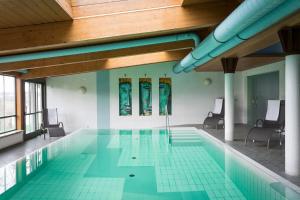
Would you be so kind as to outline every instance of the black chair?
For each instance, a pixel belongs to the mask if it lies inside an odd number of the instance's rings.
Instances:
[[[219,123],[222,122],[224,123],[224,99],[222,98],[217,98],[216,100],[215,98],[215,103],[213,111],[209,112],[206,118],[203,123],[203,128],[205,128],[211,126],[216,127],[214,128],[218,129]]]
[[[285,102],[282,100],[268,100],[268,103],[266,115],[265,119],[258,119],[255,124],[253,128],[250,129],[245,139],[245,143],[246,145],[248,140],[252,140],[253,142],[257,141],[261,141],[266,142],[268,150],[270,146],[270,139],[271,141],[273,135],[276,134],[280,134],[284,132],[285,120]]]
[[[50,137],[58,137],[65,136],[64,126],[63,123],[58,121],[58,115],[57,108],[53,109],[45,109],[43,112],[43,123],[41,124],[41,128],[42,130],[46,130],[46,132],[48,132]],[[44,139],[45,137],[45,131],[44,133]]]

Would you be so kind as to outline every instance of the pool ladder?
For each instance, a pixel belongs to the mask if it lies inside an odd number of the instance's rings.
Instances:
[[[170,133],[171,135],[170,126],[170,122],[169,117],[167,104],[165,108],[166,123],[165,125],[167,137],[168,137],[168,141],[169,145],[171,141],[171,137]]]

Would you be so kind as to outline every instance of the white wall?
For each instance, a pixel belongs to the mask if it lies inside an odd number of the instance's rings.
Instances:
[[[244,117],[243,113],[246,112],[247,112],[247,104],[244,104],[244,95],[247,95],[244,90],[244,83],[243,79],[242,72],[237,72],[235,73],[234,86],[235,105],[235,123],[240,123],[238,124],[244,123],[244,121],[243,117]]]
[[[167,76],[172,78],[172,115],[169,120],[172,125],[189,124],[198,124],[202,123],[208,112],[212,110],[215,97],[224,96],[224,76],[222,72],[212,73],[200,73],[192,72],[187,74],[183,73],[177,75],[172,72],[172,67],[175,63],[163,63],[158,64],[119,69],[109,71],[109,76],[110,94],[97,94],[97,89],[96,85],[104,82],[96,79],[102,76],[97,76],[97,72],[77,75],[49,78],[47,80],[47,102],[48,108],[53,108],[57,107],[59,111],[59,116],[66,126],[66,131],[73,131],[81,127],[102,128],[100,124],[97,125],[97,116],[103,116],[103,112],[98,109],[97,102],[97,95],[99,104],[99,97],[108,95],[110,99],[110,128],[145,128],[165,126],[165,116],[159,116],[159,93],[159,77]],[[119,116],[119,108],[118,79],[124,76],[125,72],[127,76],[132,78],[132,89],[133,111],[132,116]],[[152,116],[139,116],[138,91],[138,82],[140,77],[144,77],[146,73],[152,80],[152,110]],[[208,86],[203,85],[204,78],[212,78],[212,84]],[[79,88],[82,85],[87,87],[87,94],[80,93]]]
[[[217,97],[224,96],[224,76],[222,72],[212,73],[199,73],[195,72],[187,73],[182,73],[177,75],[172,72],[173,61],[169,63],[165,63],[148,65],[123,69],[118,69],[110,71],[110,122],[111,128],[144,128],[164,126],[165,124],[165,116],[159,116],[159,78],[166,76],[172,78],[172,114],[170,117],[170,125],[191,124],[198,124],[202,123],[208,112],[213,108],[214,100]],[[132,78],[132,100],[133,105],[132,116],[119,116],[119,110],[118,81],[120,77],[124,77],[124,73],[128,77]],[[152,78],[152,116],[139,116],[138,87],[139,78],[145,77],[145,73],[150,78]],[[212,78],[212,84],[208,86],[203,85],[204,78]]]
[[[67,76],[48,78],[46,82],[47,86],[47,108],[58,108],[58,114],[59,120],[63,122],[65,126],[65,130],[68,132],[76,130],[83,127],[90,128],[97,128],[97,104],[96,81],[96,73],[86,73],[82,74]],[[79,88],[84,85],[87,89],[87,91],[84,95]]]
[[[171,125],[192,124],[198,124],[202,123],[207,114],[213,108],[214,98],[224,96],[224,76],[223,72],[216,72],[196,73],[198,72],[182,73],[177,75],[172,72],[173,62],[165,63],[148,65],[111,70],[109,72],[109,83],[104,83],[108,80],[100,80],[102,71],[69,76],[51,78],[47,79],[47,103],[49,108],[59,108],[59,118],[65,123],[66,131],[73,131],[81,127],[104,128],[97,121],[97,117],[105,115],[108,111],[100,111],[101,106],[97,105],[102,96],[108,97],[110,101],[108,105],[110,117],[108,113],[110,128],[142,128],[159,127],[165,125],[165,118],[159,115],[159,93],[159,77],[167,76],[172,78],[172,115],[170,118]],[[235,77],[235,123],[247,123],[247,79],[249,76],[271,72],[275,71],[279,71],[280,81],[280,98],[284,100],[284,61],[241,72],[236,72]],[[132,116],[119,116],[119,112],[118,79],[125,75],[132,78],[132,95],[133,111]],[[138,82],[140,77],[145,77],[145,74],[152,79],[152,116],[139,116],[138,91]],[[109,90],[104,90],[106,94],[101,94],[100,90],[97,91],[97,84],[105,84],[109,85]],[[212,84],[208,86],[203,85],[204,78],[212,78]],[[87,86],[87,94],[82,94],[79,90],[80,86]]]
[[[109,76],[110,72],[109,70],[104,70],[96,72],[97,80],[96,82],[97,86],[97,127],[104,129],[109,129],[110,127],[110,87],[109,83],[110,75]]]

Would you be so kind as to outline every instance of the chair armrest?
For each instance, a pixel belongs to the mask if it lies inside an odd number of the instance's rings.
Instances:
[[[59,127],[64,128],[63,122],[60,122],[58,123]]]
[[[260,119],[256,120],[254,127],[255,126],[256,127],[262,127],[264,122],[264,120],[263,119]],[[259,123],[261,123],[261,126],[260,125]]]

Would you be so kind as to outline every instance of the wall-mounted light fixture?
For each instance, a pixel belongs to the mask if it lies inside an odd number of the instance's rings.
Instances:
[[[211,84],[212,84],[212,79],[210,78],[205,78],[203,82],[203,84],[207,86]]]
[[[87,92],[87,88],[84,86],[80,86],[80,88],[79,89],[82,94],[85,94]]]

